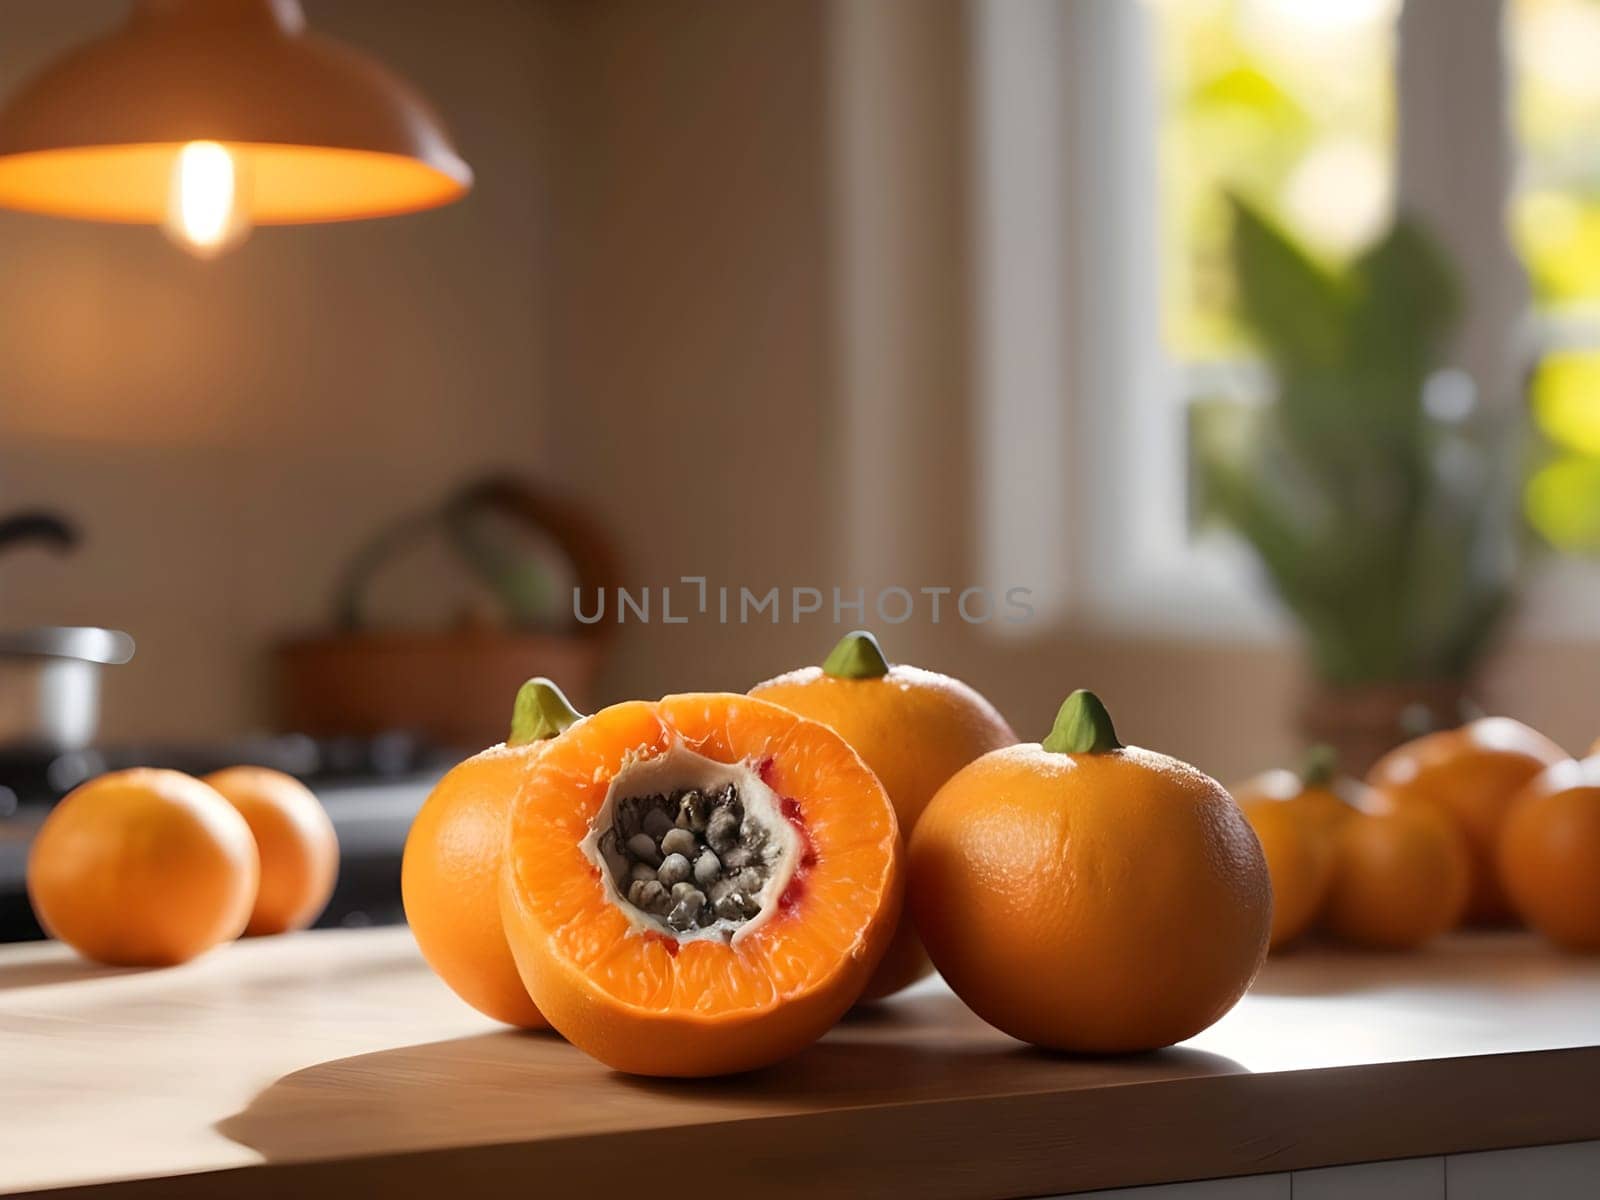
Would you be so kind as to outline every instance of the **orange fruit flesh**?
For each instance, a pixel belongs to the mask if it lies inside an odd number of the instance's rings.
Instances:
[[[506,933],[529,994],[559,1032],[612,1067],[644,1074],[699,1075],[744,1070],[783,1058],[816,1038],[851,1004],[881,955],[900,912],[900,862],[896,818],[879,782],[837,734],[769,703],[743,697],[708,694],[616,705],[579,722],[546,751],[524,782],[514,804],[501,899]],[[730,939],[678,939],[667,933],[640,928],[609,894],[601,872],[582,847],[615,779],[628,765],[666,753],[675,743],[718,763],[754,766],[800,836],[801,858],[774,911]]]

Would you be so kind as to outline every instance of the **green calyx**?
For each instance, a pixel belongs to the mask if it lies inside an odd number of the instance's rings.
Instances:
[[[889,672],[890,665],[873,634],[863,629],[848,634],[835,646],[822,665],[823,672],[829,676],[848,679],[860,679],[881,678]]]
[[[1337,751],[1333,747],[1326,744],[1316,744],[1308,749],[1303,760],[1300,776],[1302,785],[1307,788],[1324,788],[1333,782],[1337,775],[1338,761]]]
[[[1121,749],[1110,715],[1098,697],[1090,691],[1081,689],[1072,693],[1061,705],[1049,734],[1041,744],[1046,751],[1064,754],[1102,754]]]
[[[558,686],[548,678],[536,677],[522,684],[515,699],[510,732],[505,744],[513,746],[554,738],[581,719],[581,714],[576,711]]]

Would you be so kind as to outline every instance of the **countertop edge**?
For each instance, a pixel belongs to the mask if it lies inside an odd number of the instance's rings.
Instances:
[[[910,1189],[926,1200],[1035,1196],[1595,1139],[1600,1137],[1600,1111],[1591,1102],[1600,1078],[1600,1046],[1253,1074],[1246,1073],[1181,1078],[1108,1088],[947,1099],[736,1119],[696,1126],[695,1135],[740,1144],[722,1185],[759,1184],[764,1200],[815,1196],[817,1180],[826,1177],[830,1198],[904,1197]],[[503,1194],[509,1175],[563,1191],[592,1186],[597,1162],[664,1161],[681,1152],[685,1131],[679,1127],[342,1158],[256,1164],[223,1170],[13,1193],[48,1200],[230,1195],[238,1198],[437,1192],[462,1200]]]

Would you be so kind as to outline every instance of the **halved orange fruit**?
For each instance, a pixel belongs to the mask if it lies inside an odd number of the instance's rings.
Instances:
[[[837,733],[772,703],[732,694],[692,694],[615,705],[573,725],[534,762],[513,803],[500,893],[504,929],[522,980],[538,1009],[564,1037],[614,1069],[643,1075],[702,1076],[750,1070],[785,1058],[824,1034],[858,997],[894,934],[902,903],[902,854],[895,812],[879,780]]]

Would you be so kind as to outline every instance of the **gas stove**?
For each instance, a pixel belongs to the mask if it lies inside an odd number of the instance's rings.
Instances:
[[[199,775],[237,764],[268,766],[300,778],[318,795],[334,824],[341,846],[340,881],[319,926],[385,924],[403,921],[399,888],[400,859],[409,825],[432,786],[460,755],[399,732],[364,738],[315,739],[300,734],[259,737],[206,745],[144,744],[59,752],[16,749],[0,752],[0,943],[43,936],[30,910],[25,891],[26,854],[34,833],[54,803],[80,783],[106,772],[136,766],[165,767]]]

